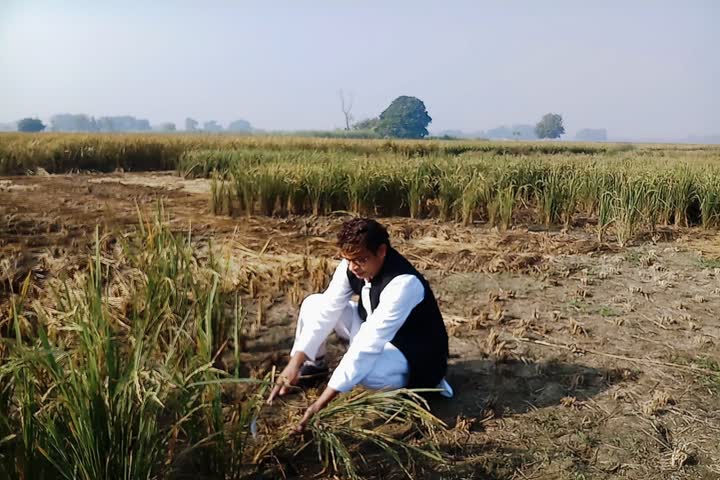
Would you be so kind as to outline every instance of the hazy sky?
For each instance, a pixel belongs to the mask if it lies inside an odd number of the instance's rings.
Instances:
[[[181,129],[186,115],[201,121],[214,119],[224,124],[240,117],[263,129],[325,129],[343,126],[337,90],[355,93],[353,115],[358,119],[377,115],[398,95],[414,95],[424,101],[433,120],[430,131],[446,129],[483,130],[503,124],[533,123],[548,111],[562,113],[569,134],[582,127],[606,127],[612,137],[678,138],[691,134],[720,134],[720,0],[616,1],[591,2],[542,0],[482,1],[211,1],[84,1],[0,0],[0,121],[12,121],[28,115],[46,119],[55,112],[86,113],[96,116],[130,114],[156,122],[175,121]]]

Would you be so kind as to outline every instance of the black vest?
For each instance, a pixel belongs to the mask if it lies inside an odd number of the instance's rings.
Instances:
[[[434,388],[444,378],[447,369],[448,347],[448,338],[443,319],[433,293],[427,281],[405,258],[392,248],[388,249],[381,271],[372,279],[369,296],[373,312],[377,309],[382,291],[396,276],[406,274],[415,275],[424,287],[424,299],[412,310],[402,326],[390,342],[405,355],[409,365],[409,388]],[[353,292],[359,296],[365,283],[363,279],[356,277],[348,268],[347,275]],[[365,321],[367,313],[360,299],[359,306],[359,316]]]

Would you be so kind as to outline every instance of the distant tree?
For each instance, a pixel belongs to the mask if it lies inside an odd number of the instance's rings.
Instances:
[[[491,129],[481,135],[482,136],[489,139],[507,139],[528,140],[538,138],[535,134],[533,125],[516,124],[509,127],[504,125],[497,127]]]
[[[230,122],[226,130],[230,132],[251,132],[252,128],[251,124],[247,120],[240,119]]]
[[[192,118],[189,117],[185,119],[185,130],[189,132],[192,132],[197,131],[198,123],[197,121]]]
[[[175,123],[171,122],[163,122],[157,126],[157,130],[161,132],[174,132],[176,131],[176,127]]]
[[[380,118],[374,117],[376,118],[370,118],[362,120],[352,125],[352,130],[375,130],[378,126],[380,122]]]
[[[215,121],[213,120],[209,120],[211,121],[206,121],[203,126],[203,130],[207,132],[217,133],[223,131],[223,127]]]
[[[553,139],[558,138],[565,133],[562,117],[560,114],[548,113],[542,117],[542,119],[535,125],[535,133],[538,138],[551,138]]]
[[[456,129],[451,129],[449,130],[443,130],[436,133],[435,136],[442,138],[448,138],[453,139],[466,138],[467,134],[460,130]]]
[[[343,113],[346,125],[345,130],[348,131],[350,130],[350,125],[353,119],[351,112],[353,106],[354,100],[354,95],[350,94],[347,100],[342,89],[338,92],[341,105],[341,109]]]
[[[149,131],[151,130],[151,126],[148,119],[135,119],[134,128],[133,126],[133,131]],[[129,117],[132,118],[134,117]]]
[[[103,132],[136,132],[151,131],[151,125],[147,119],[138,119],[132,116],[129,116],[124,116],[99,117],[96,121],[97,130]]]
[[[380,114],[377,131],[381,136],[401,138],[425,138],[428,134],[427,126],[431,123],[432,119],[429,115],[423,102],[419,98],[408,96],[399,96]]]
[[[52,116],[50,120],[50,131],[75,132],[87,132],[96,131],[97,127],[95,119],[85,114],[58,114]]]
[[[608,137],[607,134],[607,130],[603,128],[597,129],[586,128],[579,130],[576,134],[576,140],[583,141],[607,141]]]
[[[17,124],[17,130],[20,132],[38,132],[43,131],[46,127],[41,120],[37,119],[29,118],[24,118],[19,120]]]

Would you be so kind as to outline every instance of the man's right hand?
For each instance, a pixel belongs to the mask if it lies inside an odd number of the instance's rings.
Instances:
[[[272,402],[278,395],[283,396],[289,391],[290,387],[297,384],[299,380],[301,367],[307,359],[307,357],[304,352],[297,352],[290,360],[288,364],[278,377],[275,385],[267,401],[268,404],[272,404]]]

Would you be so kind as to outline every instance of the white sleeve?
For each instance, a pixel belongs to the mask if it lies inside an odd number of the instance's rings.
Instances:
[[[338,316],[347,305],[353,294],[347,275],[348,264],[347,260],[342,260],[335,271],[328,287],[322,295],[322,301],[321,308],[310,318],[304,318],[302,330],[293,347],[292,354],[302,350],[311,360],[315,360],[314,356],[320,346],[334,329]]]
[[[371,371],[387,343],[392,340],[407,318],[410,313],[424,298],[424,287],[416,276],[407,274],[395,277],[388,284],[381,293],[378,306],[372,314],[367,317],[329,381],[328,386],[340,392],[347,392],[363,380]]]

